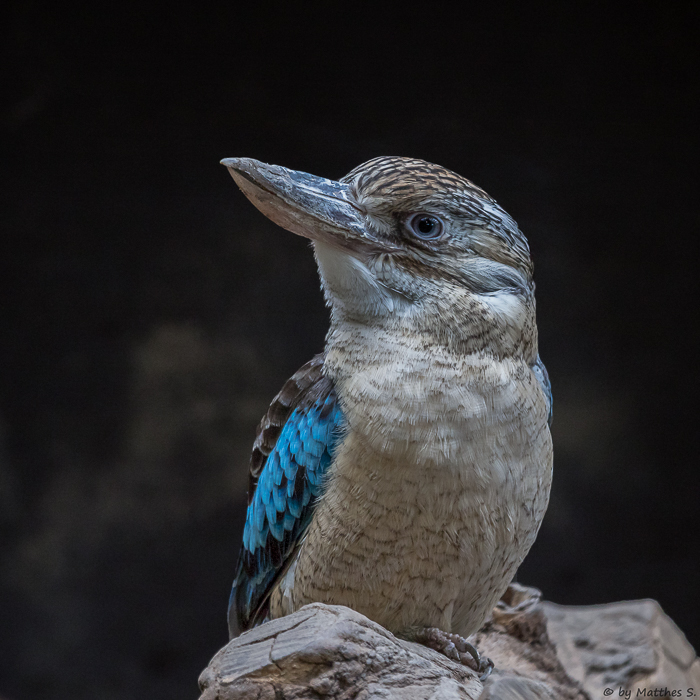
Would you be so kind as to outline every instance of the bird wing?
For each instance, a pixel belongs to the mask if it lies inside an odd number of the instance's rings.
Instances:
[[[538,353],[535,364],[531,367],[544,392],[548,402],[549,408],[548,424],[551,426],[553,418],[553,398],[549,376],[545,366]]]
[[[258,427],[250,465],[247,515],[228,612],[230,634],[250,628],[264,619],[267,613],[269,595],[275,582],[284,571],[311,520],[312,514],[323,487],[323,476],[331,461],[343,417],[332,382],[322,373],[324,357],[319,354],[290,378],[272,402],[268,411]]]

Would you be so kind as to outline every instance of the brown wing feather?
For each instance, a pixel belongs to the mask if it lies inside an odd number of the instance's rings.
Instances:
[[[310,361],[301,367],[283,386],[280,392],[274,397],[269,408],[256,430],[256,437],[251,455],[249,473],[248,504],[250,504],[257,485],[258,479],[268,456],[274,448],[278,438],[287,420],[304,396],[305,392],[322,378],[322,371],[324,360],[324,354],[318,354]]]

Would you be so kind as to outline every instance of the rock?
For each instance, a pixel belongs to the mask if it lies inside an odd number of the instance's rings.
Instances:
[[[513,583],[493,610],[491,617],[477,634],[469,639],[482,653],[494,660],[495,670],[485,684],[482,698],[496,700],[546,700],[550,698],[558,700],[585,700],[580,684],[569,676],[559,660],[547,633],[547,620],[542,609],[541,594],[538,590]]]
[[[556,647],[558,657],[570,676],[579,681],[591,698],[604,697],[606,689],[612,690],[615,697],[621,697],[620,689],[632,691],[630,697],[656,697],[653,692],[669,690],[665,697],[693,697],[692,692],[700,696],[700,663],[693,648],[680,630],[654,600],[638,600],[591,606],[564,606],[546,602],[541,606],[546,617],[549,635]]]
[[[262,700],[299,700],[309,698],[372,698],[470,700],[479,697],[482,687],[474,672],[423,646],[399,640],[380,626],[356,612],[341,606],[330,606],[314,603],[289,616],[272,621],[240,635],[220,651],[200,677],[201,700],[241,700],[251,698]]]
[[[584,607],[570,607],[541,602],[538,590],[512,584],[481,630],[469,640],[494,661],[496,669],[483,685],[474,672],[423,646],[399,639],[361,614],[341,606],[310,604],[292,615],[266,623],[239,636],[217,653],[200,677],[201,700],[292,700],[317,699],[368,700],[372,698],[419,700],[593,700],[604,697],[656,697],[654,689],[677,690],[689,698],[688,689],[700,694],[700,662],[680,631],[653,600]],[[646,689],[646,694],[636,695],[637,689]]]

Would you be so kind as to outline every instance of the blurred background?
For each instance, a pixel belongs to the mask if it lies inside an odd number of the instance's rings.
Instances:
[[[698,6],[669,3],[617,15],[610,4],[552,4],[549,10],[464,3],[457,14],[439,6],[275,5],[100,3],[53,6],[10,0],[3,11],[2,208],[0,402],[0,696],[12,700],[197,697],[197,675],[227,639],[225,614],[244,515],[247,462],[256,424],[285,379],[323,347],[327,319],[308,242],[273,226],[246,201],[218,160],[243,155],[334,178],[376,155],[407,155],[438,162],[472,179],[497,199],[528,235],[536,264],[540,349],[555,388],[555,475],[550,510],[518,578],[558,603],[587,604],[655,597],[696,645],[700,644],[700,535],[698,441],[698,324],[696,263],[698,228]]]

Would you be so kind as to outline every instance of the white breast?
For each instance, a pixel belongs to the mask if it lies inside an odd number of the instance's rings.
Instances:
[[[551,476],[551,447],[545,398],[531,370],[522,362],[473,355],[457,358],[437,347],[422,347],[411,339],[376,335],[360,326],[335,335],[327,360],[328,370],[334,378],[349,429],[336,454],[325,492],[300,551],[296,565],[271,600],[272,615],[285,614],[312,600],[348,605],[394,631],[426,625],[470,635],[478,626],[508,584],[532,543],[546,508]],[[363,342],[373,346],[365,350],[359,363],[357,353]]]

